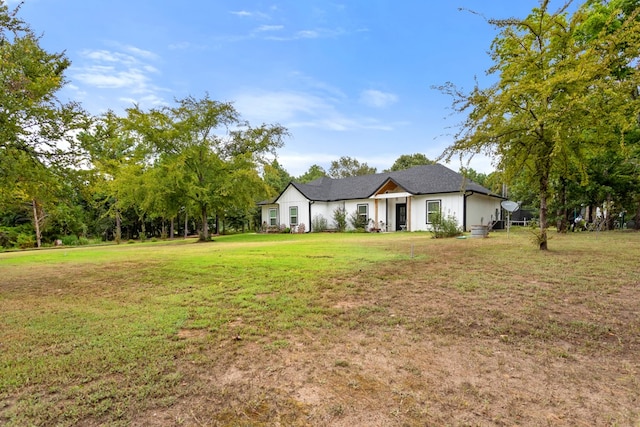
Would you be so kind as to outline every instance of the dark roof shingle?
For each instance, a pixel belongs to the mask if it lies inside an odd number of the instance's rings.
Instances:
[[[413,195],[459,192],[463,190],[490,195],[494,195],[487,189],[472,181],[466,179],[460,174],[440,164],[418,166],[405,170],[336,179],[324,177],[315,180],[306,184],[294,182],[290,183],[311,201],[329,201],[363,199],[371,197],[387,180],[391,179],[405,190]]]

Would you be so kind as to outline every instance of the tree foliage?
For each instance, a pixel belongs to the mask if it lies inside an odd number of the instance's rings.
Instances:
[[[275,158],[271,163],[265,165],[263,176],[265,182],[269,188],[269,195],[276,195],[282,192],[293,179],[293,178],[282,166]]]
[[[303,183],[307,183],[315,180],[319,178],[326,177],[328,176],[327,172],[320,166],[314,163],[305,173],[296,179],[299,182]]]
[[[177,189],[188,198],[200,217],[200,240],[205,241],[210,239],[209,218],[211,214],[224,216],[225,210],[242,208],[247,211],[254,205],[257,197],[266,194],[269,190],[258,173],[258,167],[271,166],[266,155],[276,156],[276,148],[281,147],[287,132],[281,125],[263,125],[254,128],[241,119],[239,114],[231,104],[212,100],[208,95],[201,99],[189,97],[177,101],[177,106],[151,110],[146,112],[137,107],[128,110],[127,126],[135,131],[155,158],[175,168]]]
[[[377,173],[377,168],[368,166],[366,163],[361,163],[356,159],[346,156],[344,156],[335,161],[332,161],[328,174],[332,178],[337,179],[355,176],[359,176],[373,174]]]
[[[40,246],[40,228],[48,214],[54,192],[59,180],[58,173],[74,162],[76,142],[73,132],[86,124],[84,114],[76,103],[61,103],[55,96],[65,83],[64,73],[70,64],[64,53],[49,53],[40,46],[40,40],[26,23],[17,16],[19,8],[11,11],[3,2],[0,6],[0,199],[5,207],[16,203],[29,205],[32,213],[37,245]]]
[[[497,75],[497,82],[485,89],[476,85],[470,93],[464,93],[450,83],[440,88],[454,97],[454,110],[467,115],[453,143],[443,155],[449,160],[454,154],[469,155],[484,153],[494,157],[499,168],[508,181],[524,171],[529,171],[529,185],[535,189],[539,201],[540,249],[547,249],[548,204],[553,191],[553,180],[560,177],[588,180],[585,165],[590,155],[610,148],[602,140],[610,141],[612,135],[618,135],[616,142],[623,142],[624,133],[637,125],[638,110],[636,70],[626,67],[624,79],[615,78],[615,73],[638,57],[638,23],[634,15],[621,20],[617,26],[604,25],[598,28],[596,36],[585,38],[584,31],[594,1],[587,4],[570,16],[567,11],[568,4],[556,12],[550,12],[550,0],[542,0],[526,19],[489,20],[500,32],[490,48],[494,64],[488,72]],[[618,11],[611,11],[607,23],[619,17]]]
[[[387,172],[392,171],[398,171],[408,169],[417,166],[434,164],[435,162],[428,159],[424,154],[418,153],[409,155],[407,154],[402,155],[398,158]]]

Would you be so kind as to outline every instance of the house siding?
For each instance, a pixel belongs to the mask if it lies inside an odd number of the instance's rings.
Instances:
[[[437,193],[434,194],[415,196],[411,198],[411,206],[410,231],[430,231],[432,228],[431,224],[427,224],[427,200],[439,200],[442,214],[445,218],[449,216],[454,216],[460,228],[463,224],[462,212],[464,203],[462,194],[458,193]]]
[[[470,230],[472,225],[487,225],[493,220],[497,220],[501,219],[501,208],[500,204],[501,200],[494,197],[491,197],[480,194],[473,194],[467,198],[467,220],[466,224],[468,232]]]
[[[297,207],[298,211],[298,225],[305,224],[305,231],[309,231],[310,220],[309,215],[309,200],[294,187],[292,186],[288,186],[278,199],[279,217],[280,224],[290,228],[291,226],[289,213],[290,211],[290,207]]]
[[[337,225],[334,220],[334,211],[338,208],[344,208],[345,204],[343,201],[339,201],[335,202],[313,202],[311,205],[311,222],[316,216],[320,216],[327,220],[327,227],[330,229],[336,229]],[[317,231],[312,229],[309,231]]]

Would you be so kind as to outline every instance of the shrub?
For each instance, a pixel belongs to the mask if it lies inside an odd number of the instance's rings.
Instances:
[[[5,248],[9,248],[13,247],[16,243],[19,233],[15,228],[11,227],[0,227],[0,246]]]
[[[346,214],[346,210],[341,207],[337,207],[333,212],[333,218],[335,225],[335,227],[338,231],[343,232],[346,230],[347,223]]]
[[[446,217],[440,213],[435,213],[431,215],[432,234],[434,238],[438,238],[453,237],[458,236],[462,234],[462,230],[458,226],[457,220],[454,215],[449,215]]]
[[[63,245],[66,246],[74,246],[79,244],[79,240],[77,236],[75,235],[70,235],[66,236],[63,236],[61,239]]]
[[[328,222],[326,218],[319,214],[316,214],[312,220],[312,231],[317,232],[322,232],[327,230],[328,226]]]
[[[358,231],[364,231],[368,228],[369,220],[363,216],[358,215],[358,214],[357,210],[349,215],[349,222],[354,229]]]
[[[24,233],[20,233],[17,237],[17,241],[16,242],[17,246],[21,249],[26,249],[35,247],[35,239],[33,235]]]

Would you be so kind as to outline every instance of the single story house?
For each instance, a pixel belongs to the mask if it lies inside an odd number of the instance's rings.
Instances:
[[[292,181],[275,199],[261,203],[263,227],[273,227],[300,228],[307,232],[312,231],[313,219],[323,217],[331,229],[334,222],[334,211],[338,208],[343,208],[348,216],[356,215],[369,223],[370,228],[383,231],[427,231],[431,229],[431,218],[435,212],[454,217],[462,229],[469,231],[472,225],[486,225],[502,218],[500,202],[504,199],[458,173],[440,164],[413,167],[405,170],[336,179],[324,177],[305,184]]]

